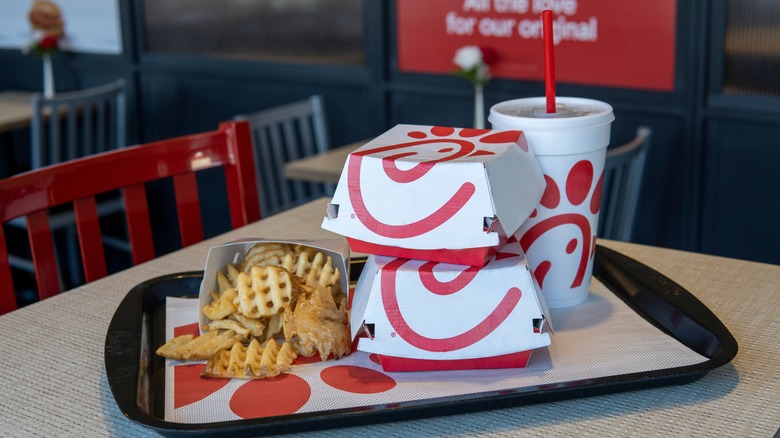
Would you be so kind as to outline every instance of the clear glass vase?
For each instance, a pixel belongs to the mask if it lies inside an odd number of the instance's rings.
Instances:
[[[49,98],[53,97],[55,92],[54,78],[52,62],[50,54],[46,53],[47,54],[43,54],[43,87],[44,97]]]
[[[473,127],[479,129],[484,129],[485,127],[484,104],[483,85],[479,84],[474,85],[475,90],[474,99],[474,122]]]

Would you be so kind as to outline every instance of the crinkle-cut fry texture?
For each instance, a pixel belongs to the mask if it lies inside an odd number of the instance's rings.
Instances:
[[[242,342],[248,340],[251,336],[251,330],[241,325],[238,321],[231,319],[223,319],[212,321],[208,324],[201,327],[204,331],[233,330]]]
[[[275,377],[282,373],[287,372],[297,355],[291,345],[286,343],[281,346],[272,338],[263,347],[257,339],[253,339],[248,347],[239,343],[232,346],[230,350],[225,349],[217,352],[208,362],[201,375],[209,377],[228,378],[257,379]]]
[[[193,334],[187,334],[172,338],[163,345],[156,350],[156,354],[168,358],[172,358],[174,352],[182,346],[187,343],[191,342],[195,337]]]
[[[261,242],[254,245],[245,255],[243,260],[240,265],[240,271],[249,273],[252,267],[280,266],[281,262],[285,255],[294,251],[291,245],[283,243],[273,242]]]
[[[184,335],[173,339],[157,350],[157,354],[170,359],[183,360],[202,360],[207,359],[220,349],[225,348],[229,348],[235,343],[240,341],[239,337],[233,330],[228,330],[221,333],[217,331],[210,331],[196,337],[192,335]]]
[[[221,271],[217,270],[217,277],[218,293],[219,295],[223,294],[226,290],[234,288],[235,286],[231,284],[230,280],[224,275]]]
[[[282,373],[287,372],[290,368],[293,362],[297,357],[297,353],[294,348],[290,344],[285,342],[280,347],[273,362],[274,366],[273,367],[277,373]]]
[[[302,252],[296,255],[287,254],[283,261],[282,266],[294,275],[302,280],[305,285],[312,287],[318,287],[331,288],[331,293],[336,294],[340,292],[340,271],[333,267],[332,257],[326,255],[321,252],[311,250]]]
[[[285,323],[284,330],[285,338],[295,343],[298,352],[307,352],[315,348],[323,362],[332,354],[337,359],[349,353],[351,346],[347,312],[338,308],[328,290],[321,288],[314,288],[308,297],[300,297],[293,311],[285,310]]]
[[[238,295],[238,310],[242,315],[253,318],[275,315],[291,304],[293,284],[289,272],[282,268],[274,266],[265,267],[253,267],[248,276],[245,272],[239,274],[237,283]]]
[[[208,345],[216,339],[219,333],[215,331],[213,332],[207,332],[199,336],[193,338],[188,342],[181,344],[177,348],[170,351],[166,357],[171,359],[184,360],[194,359],[195,351],[204,345]]]
[[[276,335],[283,332],[284,322],[284,311],[272,316],[271,315],[268,319],[267,327],[263,339],[268,340],[272,338]]]
[[[312,252],[310,253],[316,252],[316,249],[307,245],[301,244],[292,244],[292,249],[294,254],[299,254],[305,252]]]
[[[216,299],[207,305],[203,307],[202,312],[209,320],[221,320],[236,312],[235,302],[238,296],[236,290],[232,288],[226,290]]]
[[[201,374],[201,376],[206,377],[229,378],[236,377],[230,374],[230,361],[232,354],[232,350],[244,345],[237,343],[232,346],[230,350],[226,349],[220,350],[213,355],[208,361]]]
[[[227,264],[226,267],[226,277],[233,288],[235,288],[237,283],[237,278],[240,271],[233,265],[231,264]]]
[[[235,313],[229,316],[236,320],[240,325],[249,330],[252,337],[263,337],[266,325],[262,319],[245,317],[239,313]]]
[[[210,341],[204,343],[197,348],[187,357],[184,359],[201,360],[209,359],[218,351],[222,349],[231,348],[236,343],[240,343],[241,341],[240,336],[230,329],[220,334]],[[218,333],[216,332],[206,332],[209,333]]]

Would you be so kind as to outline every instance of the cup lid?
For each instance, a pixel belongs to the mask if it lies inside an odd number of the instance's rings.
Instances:
[[[494,125],[515,124],[522,118],[523,130],[576,129],[611,123],[614,119],[613,108],[608,104],[599,100],[571,97],[556,97],[557,112],[551,114],[546,112],[546,97],[533,97],[517,99],[501,102],[492,106],[490,110],[489,121]]]

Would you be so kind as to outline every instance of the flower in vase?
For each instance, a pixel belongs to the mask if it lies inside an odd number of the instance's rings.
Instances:
[[[492,77],[490,71],[490,66],[496,61],[496,55],[494,51],[488,48],[481,47],[474,45],[462,46],[457,50],[452,61],[458,68],[453,73],[468,80],[475,85],[485,85]]]
[[[34,42],[32,46],[32,50],[39,54],[53,53],[58,50],[59,46],[59,37],[51,35],[44,35],[38,40]]]
[[[52,0],[35,0],[29,12],[28,17],[29,22],[35,36],[33,40],[25,51],[33,51],[40,55],[50,54],[58,50],[60,45],[60,41],[64,35],[64,24],[60,9]]]

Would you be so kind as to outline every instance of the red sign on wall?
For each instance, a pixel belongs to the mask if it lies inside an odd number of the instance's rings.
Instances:
[[[424,0],[397,0],[398,69],[406,72],[447,73],[455,68],[452,59],[457,49],[466,45],[488,47],[497,53],[498,61],[490,68],[494,77],[527,80],[544,80],[541,10],[552,9],[555,47],[556,81],[564,83],[669,91],[674,89],[675,55],[676,0]]]

